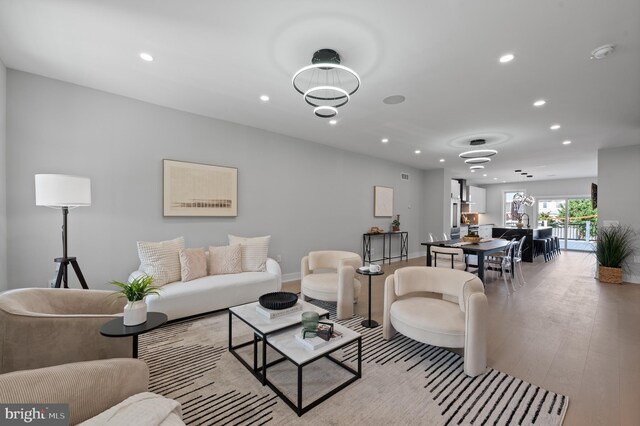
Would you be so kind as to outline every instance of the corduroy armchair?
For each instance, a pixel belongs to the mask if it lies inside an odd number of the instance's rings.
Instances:
[[[132,356],[132,338],[111,338],[100,335],[100,327],[108,321],[122,314],[126,300],[111,297],[112,292],[95,290],[29,288],[6,291],[0,295],[0,373],[51,366],[73,362],[112,358],[126,358]]]
[[[0,376],[0,402],[5,403],[34,404],[69,404],[69,424],[74,425],[87,420],[87,425],[95,426],[108,424],[113,425],[133,424],[138,425],[158,425],[167,426],[184,425],[181,419],[181,408],[178,402],[147,391],[149,380],[149,369],[144,361],[132,359],[110,359],[67,364],[50,367],[7,373]]]

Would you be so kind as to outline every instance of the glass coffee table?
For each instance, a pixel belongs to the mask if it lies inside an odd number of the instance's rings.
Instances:
[[[310,303],[299,300],[303,307],[302,310],[274,319],[268,319],[256,313],[257,302],[247,304],[229,308],[229,340],[228,349],[263,385],[267,385],[300,416],[355,381],[361,377],[361,358],[362,346],[360,334],[338,324],[334,324],[335,330],[344,334],[341,338],[330,342],[326,345],[312,351],[304,348],[295,339],[295,334],[300,333],[301,327],[301,312],[316,311],[321,318],[329,318],[329,312]],[[327,358],[354,375],[353,377],[305,406],[302,403],[302,387],[303,367],[322,358]],[[294,364],[297,369],[297,399],[295,403],[289,398],[273,383],[267,378],[267,368],[287,360]],[[352,368],[330,354],[351,344],[358,344],[357,369]],[[250,327],[253,332],[252,340],[233,345],[233,321],[234,317]],[[253,365],[246,361],[237,350],[252,345]],[[267,352],[269,346],[283,357],[267,363]],[[258,362],[258,344],[261,344],[261,363]]]

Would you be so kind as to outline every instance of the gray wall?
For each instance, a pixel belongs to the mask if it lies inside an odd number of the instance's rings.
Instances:
[[[373,185],[393,186],[395,211],[401,215],[402,229],[409,232],[410,252],[419,255],[424,215],[423,171],[395,163],[248,127],[177,111],[86,88],[13,70],[8,71],[7,195],[9,236],[9,287],[46,286],[54,271],[53,258],[61,255],[60,229],[62,217],[59,211],[34,206],[34,173],[61,173],[88,176],[92,181],[92,206],[71,211],[69,218],[69,254],[77,257],[91,287],[96,288],[111,280],[123,280],[138,266],[136,241],[157,241],[185,235],[187,246],[225,245],[228,233],[245,236],[272,235],[269,256],[281,255],[283,273],[292,278],[299,274],[301,256],[314,249],[343,249],[361,253],[361,234],[372,225],[388,229],[392,219],[373,218]],[[162,162],[163,158],[237,167],[239,171],[239,215],[235,218],[163,218],[162,213]],[[400,180],[401,172],[408,172],[412,178],[409,182]]]
[[[6,186],[7,175],[6,172],[6,146],[6,77],[7,71],[1,60],[0,63],[0,291],[7,290],[7,231]]]
[[[484,186],[486,189],[486,196],[487,214],[479,214],[479,224],[494,224],[498,226],[503,226],[503,221],[502,215],[503,195],[505,191],[512,191],[525,190],[527,194],[533,195],[536,199],[541,198],[549,198],[556,197],[560,198],[573,197],[590,197],[591,183],[597,183],[598,179],[595,177],[591,178],[584,178],[568,179],[550,180],[516,183],[497,184]],[[530,215],[532,227],[534,226],[537,215],[537,204],[533,204],[535,206],[526,208],[526,213]]]
[[[639,262],[632,260],[625,272],[625,281],[629,282],[640,283],[640,216],[638,212],[640,212],[640,144],[626,147],[604,149],[598,150],[598,193],[599,225],[604,221],[617,221],[622,225],[630,225],[635,229],[639,236],[636,242],[637,249],[635,255]]]
[[[436,239],[441,238],[443,232],[449,233],[451,227],[450,214],[451,191],[450,172],[444,169],[429,170],[424,172],[424,183],[425,203],[424,207],[425,217],[425,228],[424,238],[426,239],[429,233],[432,233]]]

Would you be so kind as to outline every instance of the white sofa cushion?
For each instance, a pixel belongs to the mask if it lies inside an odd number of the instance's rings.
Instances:
[[[457,304],[444,300],[422,297],[413,297],[401,300],[397,300],[391,305],[390,312],[391,323],[398,332],[419,341],[428,342],[436,346],[457,348],[464,347],[465,339],[465,313],[461,311]],[[426,311],[430,315],[423,315]]]
[[[146,299],[149,311],[162,312],[166,314],[170,320],[223,309],[237,305],[256,301],[263,294],[280,290],[280,276],[267,272],[243,272],[237,274],[211,275],[186,282],[173,282],[162,287],[159,295],[150,295]]]
[[[156,286],[161,286],[167,283],[181,280],[181,267],[180,263],[179,250],[184,248],[184,237],[179,237],[172,240],[157,242],[137,242],[138,252],[141,264],[138,269],[154,278],[153,284]]]
[[[309,297],[316,299],[333,302],[337,302],[338,288],[338,274],[334,272],[328,272],[324,273],[312,273],[303,277],[304,289],[304,294]],[[361,289],[361,284],[359,280],[355,279],[353,280],[354,292],[354,300],[358,301]]]
[[[181,269],[181,277],[183,282],[190,281],[207,275],[207,257],[203,248],[188,248],[186,249],[180,249],[179,254]]]
[[[242,252],[242,270],[247,272],[266,271],[266,262],[268,254],[268,249],[270,240],[270,236],[258,237],[250,238],[228,235],[229,245],[240,244]]]
[[[138,426],[164,426],[185,425],[181,418],[181,406],[179,402],[151,392],[143,392],[132,396],[92,418],[80,424],[80,426],[94,426],[117,425],[134,424]]]
[[[242,258],[241,247],[238,243],[234,245],[217,247],[209,246],[209,275],[233,274],[242,272]]]

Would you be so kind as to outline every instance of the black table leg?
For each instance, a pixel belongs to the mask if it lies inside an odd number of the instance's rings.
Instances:
[[[138,335],[134,335],[133,338],[133,346],[132,357],[134,358],[138,358]]]
[[[368,304],[368,320],[366,320],[362,321],[361,325],[367,328],[374,328],[378,326],[379,324],[371,319],[371,280],[372,276],[370,274],[368,277],[368,287],[369,291]]]
[[[484,253],[478,253],[477,257],[478,269],[478,276],[484,286],[484,257],[485,257]]]

